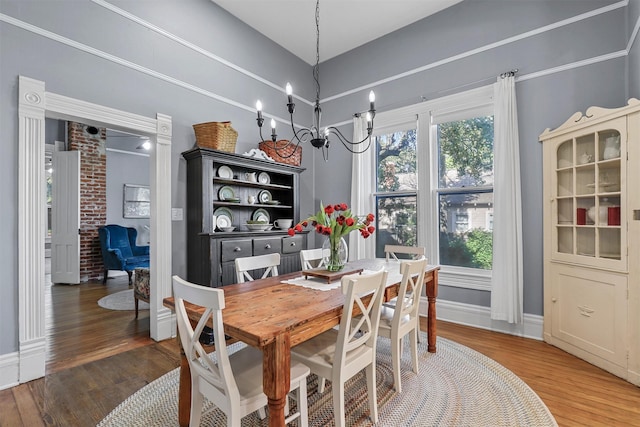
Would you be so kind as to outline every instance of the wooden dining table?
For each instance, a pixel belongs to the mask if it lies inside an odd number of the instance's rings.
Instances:
[[[269,415],[269,427],[284,426],[284,407],[290,384],[290,370],[291,348],[339,324],[345,297],[339,288],[323,291],[286,283],[282,281],[303,276],[301,271],[263,279],[223,286],[226,305],[222,313],[226,335],[263,351],[263,390],[268,399]],[[398,295],[400,261],[380,259],[352,261],[345,266],[345,272],[356,269],[373,270],[385,269],[390,272],[385,295],[387,301]],[[428,352],[436,352],[436,304],[439,266],[429,265],[425,274],[425,286],[428,303]],[[189,364],[182,352],[179,391],[179,425],[185,426],[189,425],[191,394],[191,381]],[[191,320],[197,322],[205,311],[204,307],[186,304],[187,312]],[[175,304],[173,297],[164,298],[164,305],[174,310]]]

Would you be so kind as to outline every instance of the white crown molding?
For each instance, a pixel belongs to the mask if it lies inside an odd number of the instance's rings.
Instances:
[[[144,27],[164,36],[175,42],[180,44],[201,54],[255,80],[281,92],[285,92],[285,88],[278,85],[227,60],[178,36],[155,25],[145,20],[103,0],[91,0],[92,2],[109,10]],[[293,93],[293,97],[313,107],[314,103]]]
[[[575,23],[602,14],[609,12],[628,5],[628,0],[624,0],[619,2],[597,9],[554,23],[492,43],[428,64],[389,77],[328,97],[321,100],[323,103],[347,96],[357,92],[369,90],[377,86],[384,84],[422,72],[459,60],[518,41]]]
[[[323,103],[340,98],[409,76],[486,51],[511,43],[565,26],[627,6],[629,0],[623,0],[604,7],[600,8],[496,42],[474,49],[428,64],[322,99]],[[115,56],[19,20],[4,14],[0,14],[0,20],[23,29],[143,73],[175,85],[249,112],[255,112],[255,108],[241,103],[188,83]],[[171,33],[117,7],[103,0],[91,0],[96,4],[135,22],[209,58],[217,61],[235,70],[275,89],[282,90],[279,86]],[[625,50],[611,53],[540,71],[517,77],[516,82],[531,79],[620,57],[628,54],[640,28],[640,18],[639,18]],[[274,115],[265,111],[264,115],[281,123],[290,123],[289,119]],[[336,127],[352,123],[351,119],[330,125]],[[314,105],[311,101],[295,96],[308,105]],[[294,123],[295,127],[300,128],[304,126]]]

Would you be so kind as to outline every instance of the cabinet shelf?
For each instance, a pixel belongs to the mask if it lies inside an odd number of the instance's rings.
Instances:
[[[627,106],[616,109],[590,107],[585,114],[576,113],[555,130],[546,130],[540,137],[543,147],[544,207],[544,323],[544,340],[601,368],[639,385],[640,352],[629,349],[640,349],[639,319],[640,299],[631,297],[640,295],[640,246],[635,238],[637,226],[632,220],[637,204],[637,184],[640,180],[638,145],[640,141],[640,100],[630,99]]]
[[[182,153],[187,162],[187,180],[186,184],[187,208],[187,280],[205,286],[218,287],[236,282],[235,258],[280,253],[280,264],[278,269],[281,274],[301,270],[299,251],[307,248],[307,234],[303,232],[290,237],[287,230],[275,228],[262,231],[250,231],[244,226],[259,211],[268,216],[270,224],[277,220],[290,220],[297,224],[300,216],[300,176],[304,168],[206,148],[197,147]],[[228,216],[235,230],[226,232],[217,227],[217,214]],[[280,204],[259,203],[262,192],[272,193],[270,199]],[[251,181],[244,178],[253,176],[265,178],[268,183]],[[233,195],[234,201],[225,200],[229,194]]]
[[[286,209],[290,209],[293,207],[290,205],[285,205],[281,204],[275,205],[263,204],[259,204],[253,203],[255,204],[243,203],[232,202],[220,201],[213,201],[213,206],[227,206],[238,207],[259,208],[263,208]]]
[[[217,183],[231,185],[238,185],[246,187],[268,189],[274,189],[291,190],[293,186],[287,185],[276,184],[268,183],[262,183],[250,181],[236,179],[218,178],[214,178],[212,182]]]

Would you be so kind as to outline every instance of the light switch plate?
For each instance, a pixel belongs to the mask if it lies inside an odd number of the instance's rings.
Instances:
[[[181,208],[172,208],[171,211],[171,217],[172,221],[182,221],[183,219],[183,209]]]

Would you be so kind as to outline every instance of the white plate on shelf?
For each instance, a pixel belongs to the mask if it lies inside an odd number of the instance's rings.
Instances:
[[[269,184],[270,182],[270,176],[265,172],[261,172],[258,176],[258,182],[262,184]]]
[[[265,204],[270,201],[272,200],[272,196],[270,192],[267,190],[261,190],[258,195],[258,199],[261,204]]]
[[[233,172],[231,168],[225,165],[219,167],[217,173],[220,178],[228,179],[232,179],[233,175]]]
[[[222,229],[226,227],[231,227],[233,222],[233,215],[232,211],[225,207],[220,207],[213,212],[216,217],[216,224],[219,229]]]
[[[269,212],[264,209],[260,208],[255,210],[252,215],[252,220],[255,221],[260,221],[266,223],[270,223],[270,217]]]
[[[265,231],[271,227],[273,226],[270,224],[251,224],[247,223],[246,225],[245,223],[246,228],[250,230],[251,231]]]
[[[218,196],[219,200],[224,201],[235,201],[240,199],[236,198],[235,193],[232,187],[228,186],[224,186],[220,188],[218,192]]]

